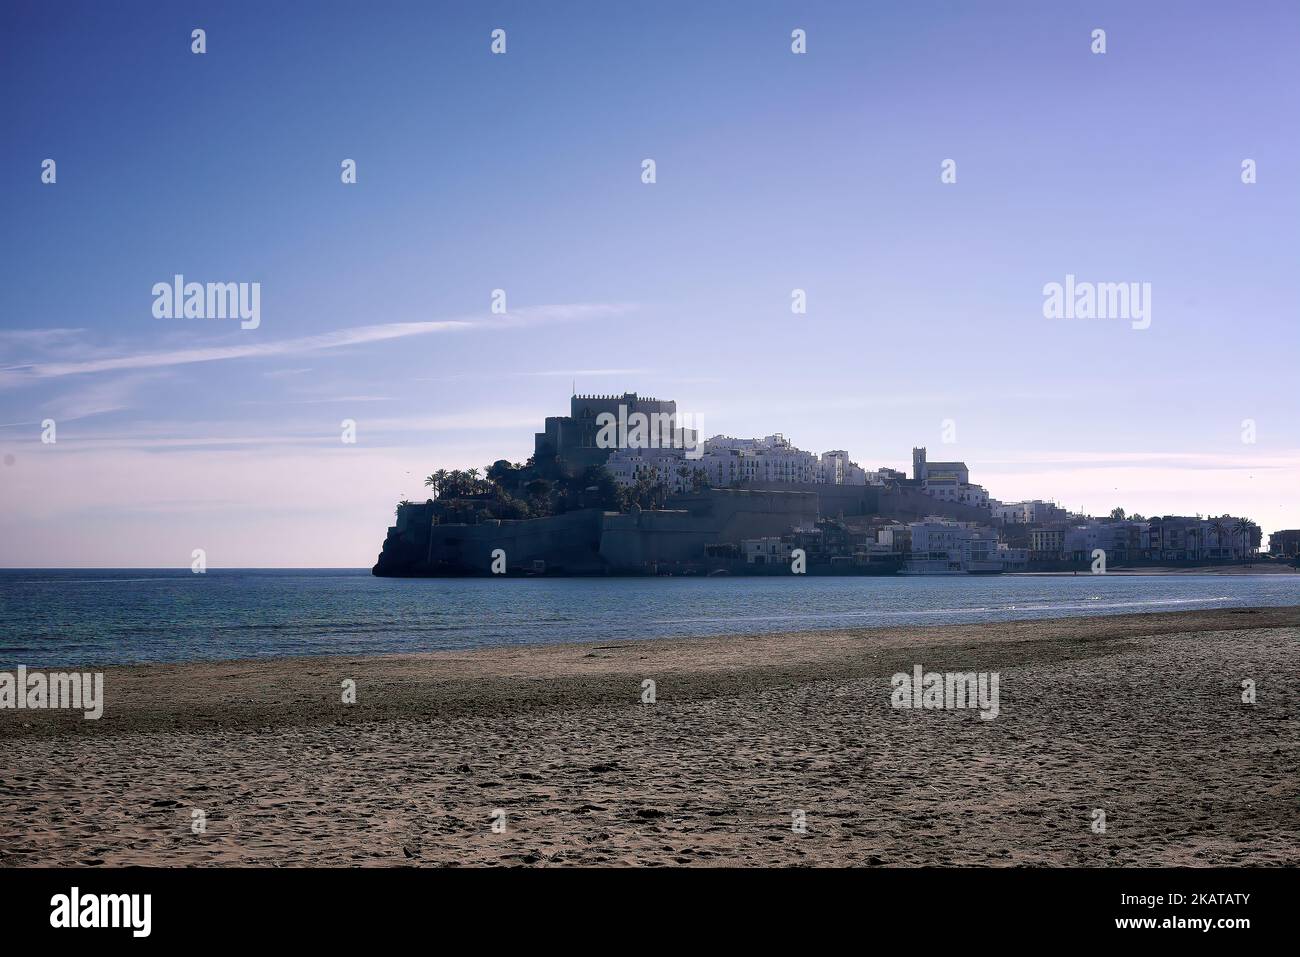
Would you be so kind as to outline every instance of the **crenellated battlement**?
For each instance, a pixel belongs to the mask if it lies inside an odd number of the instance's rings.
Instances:
[[[624,401],[629,400],[647,402],[661,402],[657,397],[649,396],[641,396],[634,392],[604,395],[600,394],[573,394],[570,399],[582,401]]]

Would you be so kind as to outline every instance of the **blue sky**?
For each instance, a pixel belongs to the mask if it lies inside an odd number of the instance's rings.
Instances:
[[[214,566],[370,565],[398,498],[421,497],[421,475],[528,455],[543,416],[566,411],[569,390],[656,394],[703,418],[705,434],[762,435],[779,430],[810,451],[846,447],[864,467],[906,467],[913,444],[964,461],[996,498],[1048,497],[1086,510],[1247,514],[1269,529],[1299,526],[1296,361],[1300,235],[1300,7],[1287,3],[674,3],[70,4],[15,3],[0,12],[0,129],[0,565],[184,566],[201,546]],[[261,282],[261,326],[153,317],[151,288],[179,272],[191,280]],[[1065,278],[1152,284],[1152,323],[1044,319],[1042,286]],[[807,290],[808,315],[790,313],[791,289]],[[507,54],[491,55],[489,32],[507,30]],[[494,288],[506,290],[509,315],[488,311]],[[358,183],[340,183],[342,159],[357,160]],[[808,53],[790,53],[793,28],[807,30]],[[207,30],[207,53],[189,52],[194,27]],[[357,421],[357,444],[340,442],[342,419]],[[957,161],[957,183],[940,183],[940,162]],[[1090,52],[1092,29],[1106,29],[1107,53]],[[1258,183],[1240,182],[1244,158],[1257,161]],[[641,183],[642,159],[657,161],[657,183]],[[57,160],[57,183],[41,183],[43,159]],[[40,442],[44,419],[57,421],[57,443]],[[940,444],[942,420],[955,422],[957,443]],[[1242,443],[1244,419],[1255,421],[1257,442]]]

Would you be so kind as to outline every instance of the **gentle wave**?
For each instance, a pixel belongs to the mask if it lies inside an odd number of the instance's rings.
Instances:
[[[853,612],[804,613],[781,616],[745,616],[710,617],[683,619],[655,619],[652,624],[691,624],[711,622],[746,621],[756,622],[786,620],[887,617],[891,616],[980,614],[988,612],[1073,610],[1097,608],[1130,608],[1157,605],[1184,604],[1208,604],[1232,600],[1227,595],[1213,598],[1159,599],[1131,602],[1115,602],[1098,605],[1088,604],[1014,604],[999,606],[979,606],[962,608],[885,610]],[[1089,598],[1088,602],[1099,599]]]

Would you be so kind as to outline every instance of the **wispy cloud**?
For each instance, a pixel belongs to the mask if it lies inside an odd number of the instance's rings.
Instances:
[[[553,370],[521,373],[528,376],[552,377],[591,376],[636,375],[645,375],[654,374],[653,370],[639,369],[579,369],[577,370]]]
[[[29,348],[50,348],[74,340],[86,332],[80,328],[57,327],[44,329],[0,329],[0,349],[11,345]]]
[[[375,324],[271,342],[252,342],[238,345],[212,346],[59,362],[38,362],[0,367],[0,384],[14,385],[29,381],[65,376],[127,370],[152,369],[236,359],[287,356],[437,333],[515,329],[551,323],[611,318],[632,310],[629,304],[558,304],[532,307],[489,319],[470,317],[430,321]]]
[[[512,378],[557,377],[573,378],[595,376],[606,376],[656,375],[656,370],[624,368],[612,368],[610,369],[583,369],[503,372],[493,372],[493,378]],[[433,377],[416,377],[413,381],[432,382],[482,378],[480,374],[464,373]]]
[[[1086,451],[1068,450],[1037,452],[994,452],[978,458],[981,467],[1016,466],[1028,465],[1037,468],[1101,469],[1154,467],[1196,469],[1241,469],[1252,470],[1300,468],[1300,450],[1288,450],[1272,453],[1263,453],[1253,450],[1238,452],[1195,452],[1179,451],[1157,452],[1133,451]]]
[[[142,386],[166,375],[141,374],[127,376],[95,382],[52,400],[48,411],[50,416],[58,420],[76,420],[123,410],[131,407],[132,399]]]
[[[127,375],[89,383],[58,396],[45,399],[34,411],[38,413],[36,418],[30,421],[9,423],[0,423],[0,428],[31,425],[47,417],[61,423],[78,420],[128,409],[133,406],[133,399],[141,387],[147,383],[166,377],[165,373]]]
[[[339,403],[362,403],[396,401],[395,397],[374,395],[350,395],[346,396],[332,396],[312,398],[265,400],[248,400],[243,404],[271,406],[300,405],[332,404]]]
[[[126,427],[117,425],[79,431],[74,448],[80,451],[131,450],[163,452],[175,450],[210,448],[315,446],[328,449],[339,445],[338,418],[311,417],[303,412],[292,419],[280,416],[245,420],[167,421],[137,421]],[[357,415],[362,445],[372,448],[413,448],[432,435],[481,436],[488,443],[530,447],[533,433],[538,424],[536,411],[528,408],[491,407],[460,412],[376,417]],[[72,451],[74,445],[61,442],[60,451]],[[31,426],[34,422],[21,422],[13,426]],[[39,441],[34,433],[27,440]]]

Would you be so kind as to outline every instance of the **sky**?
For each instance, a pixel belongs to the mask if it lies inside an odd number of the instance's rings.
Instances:
[[[863,468],[910,468],[912,446],[969,464],[973,478],[1003,502],[1042,497],[1090,513],[1246,515],[1268,530],[1300,527],[1300,395],[1296,378],[1300,288],[1300,6],[1290,2],[502,3],[7,3],[0,12],[0,536],[0,567],[186,567],[199,547],[212,567],[359,567],[372,565],[399,499],[423,499],[429,472],[527,458],[545,415],[566,415],[571,391],[671,397],[711,435],[782,434],[807,451],[846,449]],[[180,273],[187,281],[260,283],[260,322],[156,317],[154,287]],[[1044,316],[1044,286],[1070,276],[1086,282],[1150,284],[1150,323]],[[792,290],[805,290],[807,313],[792,312]],[[791,52],[793,30],[806,31],[806,53]],[[341,182],[345,159],[356,161],[356,183]],[[494,29],[505,30],[506,52],[491,52]],[[191,52],[196,28],[206,31],[206,53]]]

